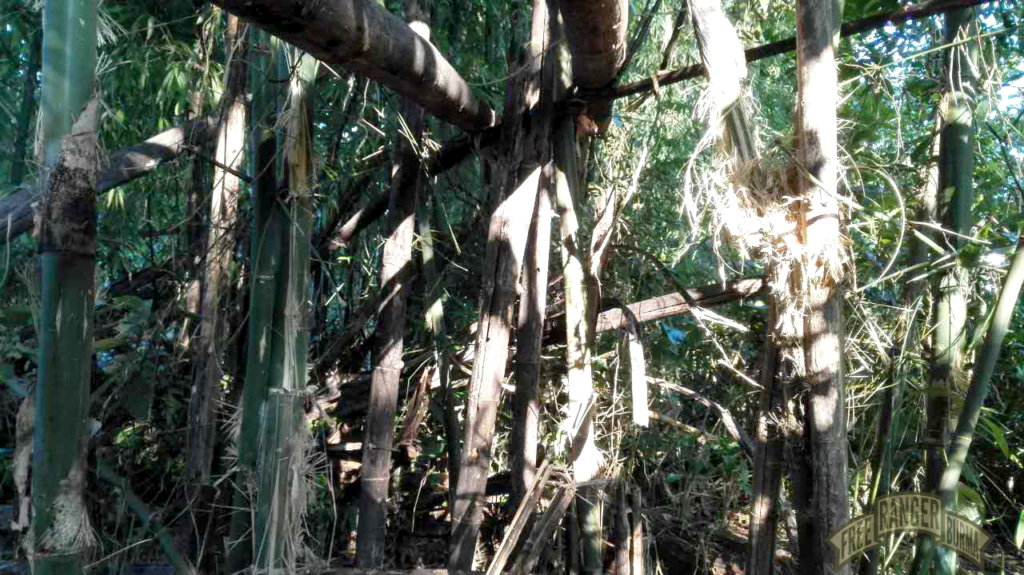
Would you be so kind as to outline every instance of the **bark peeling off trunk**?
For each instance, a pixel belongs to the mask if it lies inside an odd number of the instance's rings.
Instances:
[[[216,160],[231,171],[218,167],[214,175],[210,199],[210,219],[208,241],[208,254],[204,268],[205,288],[202,304],[203,317],[201,321],[199,355],[204,369],[195,372],[189,406],[189,423],[186,458],[186,479],[190,490],[197,489],[195,497],[204,491],[200,487],[210,485],[217,424],[215,409],[220,397],[220,386],[224,373],[221,367],[225,321],[222,300],[231,280],[230,266],[236,247],[231,229],[236,223],[240,180],[234,173],[242,166],[247,108],[243,98],[247,82],[244,54],[245,49],[244,30],[238,18],[229,15],[224,41],[229,47],[225,73],[224,119],[218,130]],[[201,499],[193,499],[192,511],[203,521],[208,515]]]
[[[517,295],[517,287],[541,170],[537,167],[499,207],[491,218],[481,292],[480,319],[476,343],[476,353],[465,415],[464,448],[462,467],[458,480],[455,505],[452,513],[453,529],[449,569],[468,569],[472,564],[477,536],[482,519],[485,488],[498,405],[508,352],[512,306]]]
[[[483,130],[494,123],[494,113],[484,101],[474,96],[469,86],[429,41],[418,36],[405,23],[370,0],[350,0],[342,2],[326,2],[319,0],[214,0],[215,4],[309,53],[331,67],[343,67],[362,74],[395,90],[440,118],[469,131]]]
[[[35,445],[32,468],[32,499],[35,515],[28,545],[38,572],[63,569],[78,570],[82,552],[96,544],[84,499],[85,476],[83,456],[86,452],[90,370],[90,347],[94,298],[95,242],[96,236],[95,187],[98,159],[99,99],[93,98],[75,121],[68,136],[64,137],[55,161],[44,173],[46,193],[40,212],[40,254],[43,290],[40,303],[40,339],[39,381],[36,399]]]
[[[40,253],[51,252],[63,252],[91,258],[95,255],[96,215],[95,205],[98,153],[99,100],[94,97],[75,122],[71,132],[64,140],[57,161],[45,176],[48,192],[41,205],[39,215],[41,222],[39,235]]]

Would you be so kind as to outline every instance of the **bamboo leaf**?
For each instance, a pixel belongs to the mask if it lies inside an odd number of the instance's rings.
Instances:
[[[1024,544],[1024,510],[1022,510],[1019,516],[1014,538],[1014,542],[1017,548],[1021,549]]]
[[[973,488],[961,482],[958,487],[958,496],[966,500],[966,503],[960,503],[959,508],[960,513],[964,515],[965,507],[975,506],[981,517],[984,517],[984,512],[986,505],[984,498]]]
[[[992,435],[994,441],[1001,452],[1007,460],[1011,460],[1012,458],[1005,436],[1000,426],[993,421],[988,417],[983,417],[980,421],[989,431]]]

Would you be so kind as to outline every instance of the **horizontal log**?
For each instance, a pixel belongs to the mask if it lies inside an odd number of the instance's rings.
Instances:
[[[716,284],[686,290],[686,294],[675,292],[633,303],[627,306],[641,323],[658,320],[689,313],[693,306],[706,308],[726,304],[762,293],[766,288],[763,278],[757,277]],[[565,329],[564,314],[547,317],[545,324],[544,346],[565,343]],[[603,310],[598,317],[596,328],[597,332],[626,328],[627,320],[620,307]]]
[[[693,307],[709,307],[732,302],[747,297],[759,294],[764,288],[764,278],[749,278],[720,284],[716,284],[688,290],[686,295],[676,292],[627,305],[640,323],[653,321],[690,312]],[[614,308],[603,312],[599,315],[596,328],[597,332],[625,328],[628,322],[621,308]]]
[[[486,102],[476,97],[467,83],[431,43],[414,32],[406,23],[371,0],[348,0],[337,2],[318,0],[213,0],[214,4],[307,52],[329,66],[357,72],[392,89],[411,100],[439,118],[469,131],[476,132],[490,127],[495,122],[495,115]]]
[[[100,176],[97,193],[104,193],[154,171],[160,166],[175,159],[191,146],[198,146],[212,139],[215,134],[218,120],[216,115],[189,121],[160,133],[139,144],[121,149],[108,156]],[[0,245],[12,240],[33,229],[34,225],[32,204],[40,199],[41,191],[36,187],[20,191],[0,200]]]

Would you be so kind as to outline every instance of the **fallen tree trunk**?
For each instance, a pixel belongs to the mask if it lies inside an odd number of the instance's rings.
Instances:
[[[639,322],[643,323],[689,313],[695,307],[709,307],[721,305],[764,293],[765,288],[764,279],[759,277],[732,281],[725,284],[715,284],[686,290],[686,294],[675,292],[629,304],[627,308],[634,314]],[[599,315],[596,324],[596,332],[626,328],[628,320],[620,306],[602,311]],[[547,319],[545,333],[544,346],[565,343],[564,323],[560,315]]]
[[[343,2],[324,2],[313,0],[214,0],[213,3],[305,51],[332,67],[342,67],[361,74],[390,88],[420,105],[428,112],[467,131],[478,131],[488,128],[494,123],[495,115],[486,102],[474,96],[468,84],[429,41],[415,34],[407,24],[370,0],[350,0]]]
[[[139,144],[121,149],[109,156],[101,172],[96,193],[101,194],[150,173],[163,164],[175,159],[189,148],[210,140],[215,135],[218,119],[215,115],[188,121],[179,126],[166,130]],[[0,244],[6,243],[33,229],[34,225],[34,212],[32,205],[41,197],[39,188],[32,188],[18,192],[0,200]]]

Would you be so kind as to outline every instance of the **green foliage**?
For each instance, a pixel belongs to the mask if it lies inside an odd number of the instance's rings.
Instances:
[[[983,334],[1002,275],[998,258],[1021,232],[1022,166],[1020,1],[986,4],[979,9],[984,32],[1011,27],[1010,32],[983,39],[985,61],[976,102],[974,227],[965,248],[945,258],[931,251],[923,267],[906,272],[915,224],[945,78],[941,52],[923,53],[941,43],[942,18],[932,17],[859,35],[841,42],[843,192],[855,203],[846,223],[855,260],[848,287],[855,291],[846,300],[850,449],[862,481],[851,497],[862,498],[874,471],[864,466],[876,441],[878,404],[885,386],[898,385],[903,395],[893,424],[893,489],[920,490],[923,387],[929,348],[907,333],[906,290],[930,282],[954,258],[971,276],[968,369]],[[194,175],[201,191],[211,185],[201,149],[198,162],[190,154],[101,198],[97,279],[102,306],[97,309],[92,416],[104,424],[96,442],[146,501],[173,517],[182,509],[174,490],[181,479],[192,351],[188,343],[199,317],[188,301],[197,263],[189,227],[206,228],[203,194],[191,197]],[[581,217],[586,241],[604,192],[638,186],[612,241],[617,246],[601,281],[606,295],[628,303],[729,278],[764,271],[721,242],[699,197],[695,216],[684,214],[682,184],[687,168],[715,162],[710,153],[691,157],[706,128],[696,113],[704,84],[701,79],[659,90],[659,97],[620,99],[609,138],[597,143]],[[370,339],[376,322],[349,326],[354,313],[379,291],[380,237],[388,228],[384,218],[344,246],[322,240],[361,205],[389,189],[388,170],[373,162],[395,148],[396,98],[392,92],[339,70],[318,80],[320,95],[314,118],[318,174],[311,278],[310,363],[314,363],[348,327],[360,332],[339,363],[341,377],[358,374],[373,363]],[[693,534],[711,523],[724,524],[748,506],[753,471],[714,413],[696,402],[651,386],[651,410],[703,431],[700,438],[656,420],[647,430],[629,426],[626,376],[614,351],[621,334],[609,334],[597,340],[598,439],[611,471],[628,473],[669,515],[664,532]],[[217,114],[223,74],[222,17],[186,1],[105,3],[115,34],[103,47],[99,79],[107,112],[100,137],[107,153],[133,145],[196,114]],[[686,386],[727,407],[747,429],[757,402],[754,388],[767,311],[756,300],[714,310],[749,329],[745,332],[683,316],[642,327],[649,375]],[[988,405],[959,497],[976,508],[995,534],[1019,547],[1024,539],[1024,513],[1005,485],[1022,469],[1024,422],[1024,314],[1016,314],[996,374],[998,396]],[[488,198],[481,164],[473,159],[427,182],[441,208],[434,235],[452,354],[472,348],[469,326],[476,321]],[[522,41],[529,20],[527,5],[485,0],[442,0],[432,5],[432,42],[497,110],[502,106],[509,45],[515,32]],[[17,277],[35,277],[33,241],[25,237],[0,254],[11,275],[0,294],[0,379],[34,383],[37,350],[32,286]],[[40,20],[24,1],[0,0],[0,89],[0,194],[6,195],[33,31]],[[762,145],[784,156],[792,147],[796,62],[791,53],[750,64],[749,78]],[[795,35],[793,2],[780,0],[724,3],[747,48]],[[224,357],[232,382],[239,381],[245,352],[250,245],[236,249]],[[306,526],[319,556],[341,553],[356,518],[356,509],[323,496],[311,499]],[[436,405],[419,432],[419,454],[408,466],[426,476],[419,499],[440,492],[447,442]],[[668,0],[661,6],[621,83],[649,78],[659,65],[681,2]],[[561,348],[545,349],[541,441],[556,460],[564,438],[557,427],[566,395],[558,371]],[[95,503],[107,553],[125,547],[142,536],[118,510],[116,493],[104,491]],[[408,363],[424,355],[423,295],[416,284],[409,305]],[[846,21],[896,8],[897,0],[847,0]],[[670,68],[699,61],[690,24],[685,23]],[[362,419],[335,420],[330,407],[325,425],[347,441],[359,441]],[[355,474],[316,472],[309,482],[340,495]],[[166,271],[166,282],[134,282],[128,295],[104,298],[105,290],[157,269]],[[926,337],[931,295],[924,289],[913,330]],[[254,219],[250,187],[239,200],[241,226]],[[629,38],[634,38],[646,2],[632,2]],[[436,123],[428,136],[437,144],[458,134]],[[412,510],[418,493],[399,492],[395,507]],[[493,471],[508,468],[499,435]],[[350,189],[347,184],[369,173],[367,184]],[[323,396],[332,382],[314,382]],[[467,390],[459,387],[455,395],[462,406]],[[644,149],[649,151],[646,165],[637,165]],[[505,410],[498,430],[510,427]],[[11,425],[2,434],[14,445]],[[905,547],[892,560],[906,561]]]

